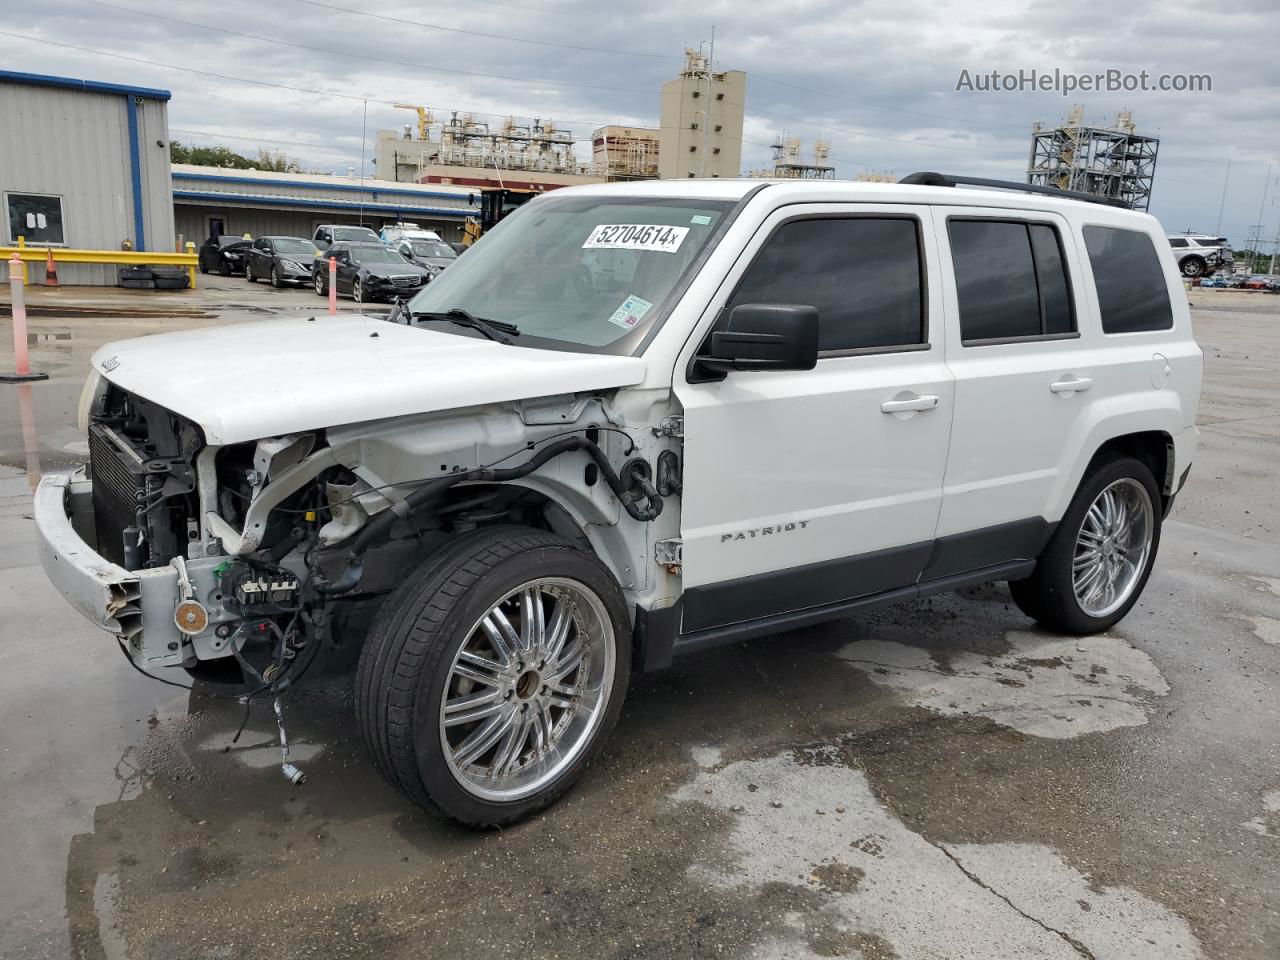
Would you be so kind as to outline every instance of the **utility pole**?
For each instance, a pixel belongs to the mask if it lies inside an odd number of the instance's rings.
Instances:
[[[1224,183],[1217,223],[1215,227],[1215,235],[1220,235],[1221,231],[1221,225],[1229,181],[1231,166],[1231,160],[1229,157],[1227,163],[1226,173],[1224,177]]]
[[[1259,221],[1256,231],[1256,239],[1252,246],[1250,264],[1250,273],[1255,273],[1258,256],[1257,246],[1262,242],[1264,225],[1260,222],[1265,219],[1265,212],[1271,179],[1272,164],[1268,164],[1266,176],[1264,183],[1264,189],[1260,206]]]

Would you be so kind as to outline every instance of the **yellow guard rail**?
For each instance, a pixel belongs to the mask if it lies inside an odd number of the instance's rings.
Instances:
[[[25,266],[30,263],[46,264],[51,250],[55,265],[61,263],[88,263],[130,265],[161,265],[185,267],[188,273],[190,289],[195,289],[198,259],[193,242],[186,242],[186,253],[152,251],[98,250],[26,246],[24,238],[18,237],[18,246],[0,246],[0,258],[7,262],[16,254],[24,263],[24,285],[30,284],[29,271]]]

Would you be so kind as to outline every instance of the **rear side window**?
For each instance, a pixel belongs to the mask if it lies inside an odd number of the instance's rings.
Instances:
[[[1103,331],[1110,334],[1169,329],[1174,325],[1166,278],[1154,246],[1146,232],[1099,226],[1085,226],[1083,232],[1097,290]]]
[[[1188,241],[1183,238],[1170,238],[1169,241],[1172,248],[1186,248],[1188,245]]]
[[[810,305],[819,310],[819,350],[825,352],[921,345],[926,342],[924,284],[919,222],[911,217],[806,218],[785,223],[774,232],[748,268],[727,306],[749,303],[784,303]]]
[[[948,225],[958,295],[962,341],[967,345],[1014,339],[1072,334],[1076,328],[1068,278],[1057,229],[1050,225],[1015,221],[950,219]]]

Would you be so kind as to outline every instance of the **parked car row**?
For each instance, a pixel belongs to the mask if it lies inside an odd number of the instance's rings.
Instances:
[[[1280,277],[1267,275],[1217,275],[1205,277],[1199,280],[1199,288],[1249,289],[1280,294]]]
[[[412,223],[396,223],[383,228],[380,234],[365,226],[334,224],[318,225],[311,239],[287,236],[240,237],[211,235],[198,250],[198,263],[202,273],[216,272],[224,276],[243,275],[250,283],[265,279],[277,288],[287,285],[312,285],[319,295],[328,296],[330,259],[337,262],[335,287],[338,293],[351,295],[357,302],[384,301],[414,294],[453,262],[465,247],[446,242],[438,234]]]

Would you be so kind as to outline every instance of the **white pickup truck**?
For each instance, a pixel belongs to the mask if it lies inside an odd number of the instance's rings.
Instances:
[[[1202,362],[1173,255],[1158,222],[1148,215],[1029,188],[969,189],[963,179],[924,174],[898,184],[694,179],[557,190],[524,206],[390,318],[315,316],[169,334],[107,345],[95,355],[80,410],[91,453],[87,468],[42,480],[35,511],[47,575],[83,614],[115,635],[138,668],[184,667],[197,674],[231,657],[255,694],[291,686],[330,648],[363,644],[356,681],[357,717],[377,767],[414,803],[474,825],[508,824],[552,803],[595,757],[618,717],[631,671],[665,667],[674,656],[984,581],[1007,581],[1022,610],[1052,629],[1085,634],[1113,626],[1139,598],[1156,556],[1162,522],[1191,467]]]

